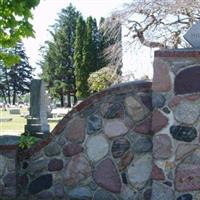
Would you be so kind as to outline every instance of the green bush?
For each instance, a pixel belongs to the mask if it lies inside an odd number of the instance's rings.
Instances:
[[[22,134],[20,137],[19,143],[18,146],[23,149],[25,149],[29,148],[33,145],[37,143],[38,139],[38,138],[35,137],[30,135],[31,134]]]

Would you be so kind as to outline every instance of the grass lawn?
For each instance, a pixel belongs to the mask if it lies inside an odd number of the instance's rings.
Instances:
[[[12,118],[12,120],[8,122],[0,122],[0,135],[3,135],[7,133],[16,133],[16,135],[18,135],[24,132],[24,126],[26,123],[26,118],[20,115],[14,115],[9,113],[9,109],[8,111],[3,111],[1,108],[0,110],[0,118]],[[55,126],[58,123],[56,122],[51,122],[49,123],[50,127],[50,130],[52,130]],[[23,108],[23,109],[20,110],[21,114],[28,114],[28,110]]]

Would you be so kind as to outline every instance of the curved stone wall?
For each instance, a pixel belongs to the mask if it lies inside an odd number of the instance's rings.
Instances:
[[[138,81],[120,85],[114,87],[92,96],[74,108],[56,127],[47,139],[41,142],[30,149],[19,153],[18,172],[17,178],[19,197],[20,200],[27,199],[78,199],[82,200],[86,199],[97,200],[138,199],[150,199],[151,193],[152,154],[152,143],[151,116],[152,112],[151,91],[151,83]]]
[[[55,128],[46,140],[42,141],[31,148],[23,151],[18,151],[16,161],[16,146],[0,146],[0,199],[37,200],[43,199],[54,200],[168,200],[200,200],[200,137],[199,133],[200,127],[200,99],[199,86],[200,50],[182,50],[164,50],[155,52],[153,83],[141,81],[118,85],[90,97],[75,107]]]

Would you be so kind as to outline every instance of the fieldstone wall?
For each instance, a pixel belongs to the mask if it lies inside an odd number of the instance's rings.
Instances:
[[[152,122],[152,126],[154,130],[153,143],[153,154],[154,160],[152,174],[153,183],[152,188],[152,200],[174,200],[200,200],[200,150],[199,146],[200,114],[200,50],[185,50],[173,50],[159,51],[155,52],[154,69],[154,75],[152,87],[153,93],[153,102],[156,102],[156,106],[153,112]]]
[[[0,199],[35,200],[45,199],[52,200],[178,200],[200,200],[200,110],[200,50],[165,50],[155,52],[153,83],[144,81],[127,83],[115,86],[92,96],[78,105],[68,114],[63,119],[55,128],[46,140],[41,141],[30,149],[16,152],[16,148],[0,148]]]
[[[131,83],[119,85],[92,96],[73,109],[57,126],[46,141],[42,141],[34,147],[25,151],[19,152],[18,173],[17,179],[19,198],[20,200],[37,199],[91,200],[146,199],[150,199],[151,195],[151,187],[152,183],[151,179],[152,165],[152,145],[151,116],[152,112],[151,91],[151,82],[131,82]]]
[[[15,199],[17,195],[17,190],[16,171],[16,157],[17,149],[16,145],[0,145],[0,199],[6,200]]]

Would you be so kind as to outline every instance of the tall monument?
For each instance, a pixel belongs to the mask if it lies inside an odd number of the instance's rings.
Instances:
[[[25,133],[29,133],[34,135],[41,135],[49,133],[49,127],[47,119],[47,108],[48,102],[47,104],[47,99],[44,82],[43,81],[38,79],[35,79],[31,81],[30,100],[30,112],[29,116],[27,120],[27,124],[25,126]]]

